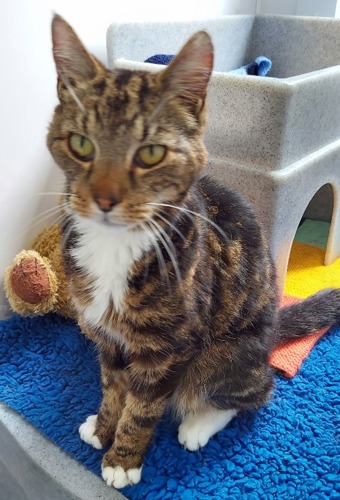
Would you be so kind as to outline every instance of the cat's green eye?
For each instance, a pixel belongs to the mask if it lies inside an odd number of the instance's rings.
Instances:
[[[69,147],[74,156],[83,161],[89,161],[93,159],[95,152],[95,148],[93,143],[89,139],[82,135],[74,133],[69,136]]]
[[[149,145],[140,148],[137,152],[135,158],[136,163],[143,168],[146,168],[154,166],[160,163],[164,158],[166,154],[167,150],[165,146],[161,145]]]

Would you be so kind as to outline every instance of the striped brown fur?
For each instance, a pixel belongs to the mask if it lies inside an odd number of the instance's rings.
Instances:
[[[125,483],[103,475],[107,482],[116,486],[136,481],[128,472],[140,468],[155,426],[167,407],[182,420],[208,411],[256,409],[268,401],[273,389],[273,373],[268,363],[269,354],[281,338],[279,328],[289,337],[288,327],[279,319],[274,268],[262,230],[251,209],[239,196],[200,174],[207,157],[202,139],[205,125],[205,94],[212,66],[213,52],[209,36],[202,32],[193,36],[168,68],[157,74],[138,71],[108,70],[87,52],[70,27],[57,15],[53,22],[54,54],[59,78],[58,91],[60,102],[55,111],[48,135],[48,148],[66,176],[64,240],[64,260],[70,288],[83,332],[97,344],[101,362],[103,401],[99,411],[94,432],[102,445],[113,444],[103,458],[103,471],[126,471]],[[70,135],[75,133],[90,139],[96,152],[90,159],[79,159],[70,148]],[[142,146],[163,145],[167,153],[156,165],[148,168],[140,163],[139,151]],[[157,241],[145,245],[129,267],[125,281],[120,281],[120,267],[111,260],[121,258],[123,267],[126,254],[137,252],[141,237],[148,238],[149,232]],[[328,292],[327,298],[333,303],[333,321],[340,317],[339,308],[334,312],[340,294],[337,290]],[[120,240],[131,238],[138,242],[121,253]],[[110,257],[110,241],[117,257]],[[126,285],[121,297],[116,290]],[[328,316],[318,322],[327,324]]]

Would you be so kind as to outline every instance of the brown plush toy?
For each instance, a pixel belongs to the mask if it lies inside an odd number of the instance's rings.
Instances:
[[[55,224],[42,231],[33,242],[30,250],[22,250],[15,258],[12,264],[6,269],[4,286],[6,295],[13,311],[24,316],[32,316],[43,315],[49,312],[55,312],[67,317],[75,317],[68,294],[66,283],[66,277],[63,269],[61,253],[61,231],[59,225]]]

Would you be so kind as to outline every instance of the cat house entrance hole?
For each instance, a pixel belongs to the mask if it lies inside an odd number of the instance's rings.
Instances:
[[[333,186],[331,184],[327,183],[318,190],[312,198],[304,212],[295,236],[295,240],[304,243],[324,248],[325,250],[329,243],[330,229],[332,218],[335,213],[335,194]]]
[[[316,193],[311,200],[306,209],[304,215],[304,219],[310,219],[318,221],[331,222],[333,210],[334,202],[334,195],[332,185],[328,183],[321,187]]]

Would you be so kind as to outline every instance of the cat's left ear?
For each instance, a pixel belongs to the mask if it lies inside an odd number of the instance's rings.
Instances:
[[[206,92],[213,66],[213,46],[210,36],[204,31],[199,31],[193,35],[183,47],[167,68],[160,74],[160,76],[164,90],[168,91],[190,102],[195,103],[199,101],[204,101]]]
[[[59,79],[64,82],[75,82],[83,80],[91,80],[96,74],[99,64],[88,52],[70,25],[60,16],[55,14],[52,21],[52,34],[53,54]]]

